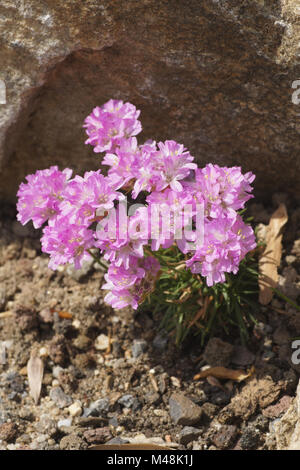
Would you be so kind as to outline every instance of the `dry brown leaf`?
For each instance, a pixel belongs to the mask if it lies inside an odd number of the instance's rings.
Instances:
[[[259,302],[263,305],[267,305],[272,299],[273,295],[273,291],[272,289],[276,287],[278,282],[278,273],[277,269],[280,263],[282,252],[282,238],[281,229],[286,224],[288,217],[286,207],[283,203],[277,209],[272,215],[266,230],[265,241],[266,245],[259,259],[259,271],[260,275],[259,280],[259,287],[260,291],[259,298]]]
[[[91,450],[172,450],[171,448],[163,446],[161,446],[153,444],[138,444],[136,443],[132,444],[128,443],[130,444],[102,444],[93,446],[88,449]]]
[[[36,350],[33,350],[30,358],[27,364],[27,371],[30,393],[33,398],[36,405],[39,400],[41,389],[43,377],[44,369],[43,361],[38,357]]]
[[[212,299],[211,297],[206,296],[205,298],[203,307],[198,311],[192,321],[190,322],[189,327],[194,326],[192,325],[196,324],[199,319],[203,319],[205,317],[207,309]]]
[[[199,373],[194,376],[194,380],[197,380],[206,378],[210,376],[213,377],[220,379],[226,379],[233,380],[239,382],[240,382],[246,379],[252,375],[254,371],[254,369],[250,369],[250,371],[246,372],[242,370],[236,370],[230,369],[220,366],[218,367],[213,367],[206,369],[203,371]]]

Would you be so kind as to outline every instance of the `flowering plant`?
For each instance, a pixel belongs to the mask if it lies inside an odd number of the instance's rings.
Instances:
[[[241,211],[251,196],[251,184],[255,177],[251,172],[243,174],[240,167],[225,167],[209,164],[199,169],[192,156],[183,145],[172,140],[162,142],[148,141],[139,145],[135,136],[143,130],[139,118],[140,111],[132,104],[110,99],[105,105],[95,108],[85,120],[84,126],[88,137],[86,144],[92,145],[95,153],[104,153],[102,164],[108,166],[107,176],[103,175],[101,170],[86,172],[83,177],[77,175],[73,177],[70,169],[60,170],[55,166],[26,177],[27,183],[21,183],[18,193],[18,220],[24,225],[31,219],[35,228],[43,227],[42,251],[50,255],[49,268],[54,269],[65,263],[72,263],[79,269],[83,261],[93,256],[101,262],[100,256],[109,263],[103,287],[108,292],[104,300],[115,308],[122,308],[130,304],[135,310],[154,291],[156,282],[164,276],[164,253],[172,253],[178,262],[175,268],[203,281],[210,287],[225,282],[227,273],[237,274],[242,259],[256,246],[254,231],[242,219]],[[172,263],[169,258],[168,269]]]

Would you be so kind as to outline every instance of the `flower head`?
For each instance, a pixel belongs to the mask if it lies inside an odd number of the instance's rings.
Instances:
[[[110,179],[101,174],[100,170],[85,173],[84,177],[78,176],[71,180],[65,192],[65,201],[62,207],[63,215],[69,216],[72,223],[77,223],[88,226],[95,217],[104,216],[108,211],[114,207],[114,201],[122,199],[124,196],[116,190]]]
[[[231,212],[233,219],[235,216],[235,211],[243,208],[246,201],[253,197],[250,193],[253,189],[251,184],[256,177],[250,172],[243,175],[240,167],[219,167],[218,165],[208,164],[203,169],[197,168],[195,172],[195,182],[190,185],[194,191],[194,197],[205,204],[205,215],[212,218],[217,218],[226,213],[228,216]]]
[[[152,257],[147,257],[143,259],[137,259],[132,257],[130,265],[128,269],[121,268],[113,265],[112,272],[106,276],[107,283],[103,287],[104,289],[108,289],[109,291],[104,300],[114,308],[122,308],[129,305],[136,309],[154,289],[156,280],[160,269],[159,261]]]
[[[159,179],[156,185],[156,191],[160,191],[169,186],[173,191],[181,192],[183,188],[180,181],[189,176],[191,170],[197,169],[197,164],[193,163],[193,158],[183,145],[171,140],[166,140],[168,141],[158,143],[159,150],[156,152],[155,159],[155,168],[159,175]]]
[[[131,138],[121,141],[119,147],[116,148],[115,153],[106,153],[106,154],[102,162],[102,164],[110,166],[108,171],[108,175],[111,181],[115,184],[118,189],[122,187],[126,187],[127,183],[131,180],[135,179],[137,175],[137,170],[139,166],[140,156],[140,150],[137,143],[137,139],[135,137],[131,137]]]
[[[87,250],[94,246],[94,239],[93,232],[85,227],[75,224],[70,224],[69,217],[57,217],[52,224],[44,228],[43,235],[41,239],[42,247],[42,251],[50,255],[49,267],[54,270],[59,266],[68,263],[74,263],[76,270],[80,268],[83,260],[91,258]]]
[[[17,195],[18,199],[17,208],[18,212],[17,219],[24,225],[31,219],[35,228],[39,228],[49,219],[56,217],[61,211],[60,206],[65,196],[65,191],[72,173],[71,169],[66,169],[62,171],[58,170],[58,166],[53,166],[48,169],[43,170],[39,170],[35,173],[26,177],[27,183],[21,183]]]
[[[206,220],[204,228],[204,243],[186,263],[193,273],[199,273],[206,278],[208,287],[219,282],[225,282],[225,273],[237,273],[240,261],[244,258],[248,251],[254,249],[256,245],[254,232],[251,227],[245,224],[240,216],[236,215],[235,221],[232,217],[223,217],[219,219]]]
[[[90,115],[85,120],[84,126],[89,137],[86,141],[86,144],[90,144],[94,146],[94,152],[114,151],[123,139],[127,139],[140,133],[142,129],[140,121],[138,119],[140,112],[135,106],[130,103],[124,103],[120,100],[112,100],[112,99],[100,107],[95,107]]]

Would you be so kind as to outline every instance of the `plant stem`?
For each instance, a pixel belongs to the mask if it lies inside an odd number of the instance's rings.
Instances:
[[[88,249],[87,251],[99,265],[107,271],[108,267],[109,266],[107,266],[103,263],[101,261],[92,251]]]

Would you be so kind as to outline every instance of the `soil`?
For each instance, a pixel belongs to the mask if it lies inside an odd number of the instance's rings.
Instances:
[[[14,208],[2,206],[0,218],[0,449],[86,449],[96,444],[135,442],[152,443],[180,449],[275,449],[273,424],[288,408],[295,394],[300,366],[292,364],[292,339],[300,335],[300,313],[280,299],[274,298],[270,306],[258,308],[256,325],[252,328],[251,339],[246,346],[241,344],[238,334],[227,336],[222,332],[202,349],[196,336],[178,349],[170,338],[159,331],[159,319],[146,314],[135,313],[128,309],[114,311],[104,304],[101,286],[103,272],[94,263],[88,263],[78,272],[69,266],[54,272],[47,268],[49,258],[40,252],[39,232],[16,223]],[[296,302],[300,292],[300,211],[283,195],[273,195],[273,206],[265,207],[259,204],[249,205],[256,223],[268,223],[269,217],[282,199],[288,204],[289,220],[285,230],[280,282],[281,290]],[[253,370],[251,377],[240,383],[211,378],[196,381],[192,378],[206,365],[219,365],[236,369]],[[33,350],[37,350],[44,363],[43,385],[39,402],[35,404],[29,393],[26,365]]]

